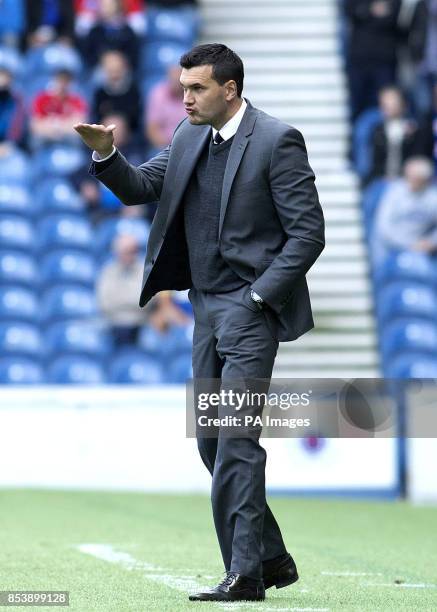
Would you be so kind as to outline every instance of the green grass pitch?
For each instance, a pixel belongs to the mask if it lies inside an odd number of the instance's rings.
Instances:
[[[223,568],[212,522],[209,500],[206,496],[30,490],[0,490],[0,590],[69,590],[71,607],[39,607],[34,610],[112,611],[116,612],[214,610],[292,611],[353,610],[361,611],[397,610],[437,611],[437,507],[414,507],[404,502],[393,502],[323,499],[271,498],[271,505],[280,523],[288,549],[296,559],[301,580],[288,588],[267,590],[266,602],[228,604],[189,602],[186,595],[197,585],[212,586],[222,577]]]

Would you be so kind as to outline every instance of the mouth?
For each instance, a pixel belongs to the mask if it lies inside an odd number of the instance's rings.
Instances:
[[[185,109],[187,113],[188,114],[190,115],[194,113],[195,112],[194,109],[190,108],[185,108]]]

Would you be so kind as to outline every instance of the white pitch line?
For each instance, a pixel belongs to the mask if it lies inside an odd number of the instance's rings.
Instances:
[[[210,588],[201,585],[191,577],[166,573],[157,573],[167,571],[163,569],[146,562],[139,561],[127,552],[117,551],[111,544],[103,544],[86,543],[75,546],[76,549],[83,553],[87,554],[104,561],[122,566],[125,569],[130,571],[135,570],[143,571],[145,578],[185,593],[205,588]],[[218,606],[224,609],[228,608],[234,610],[242,607],[261,612],[329,612],[329,608],[293,607],[282,608],[270,607],[266,607],[255,602],[235,602],[223,603],[217,602]]]
[[[337,576],[381,576],[384,574],[377,572],[367,572],[347,571],[322,571],[321,573],[322,575]]]
[[[379,587],[382,586],[400,588],[398,587],[411,588],[437,588],[437,585],[433,584],[419,583],[398,583],[392,582],[394,583],[364,583],[364,586],[375,586]]]

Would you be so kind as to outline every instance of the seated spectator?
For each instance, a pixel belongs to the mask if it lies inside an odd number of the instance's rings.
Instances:
[[[99,18],[96,23],[82,40],[81,45],[84,61],[89,67],[94,68],[97,64],[102,54],[109,50],[116,50],[124,54],[133,68],[137,67],[139,48],[137,36],[127,22],[122,5],[121,0],[100,0],[100,5]]]
[[[76,0],[75,8],[76,14],[76,18],[75,29],[78,36],[85,36],[95,24],[99,15],[99,0]],[[146,20],[144,6],[144,0],[123,0],[122,5],[124,14],[128,23],[137,35],[143,35],[146,29]]]
[[[404,161],[416,153],[418,124],[407,116],[404,98],[400,90],[393,85],[382,89],[379,94],[379,104],[383,117],[382,121],[375,127],[371,137],[371,148],[372,164],[369,180],[381,177],[393,178],[401,175]]]
[[[183,102],[183,89],[179,81],[181,70],[179,66],[172,66],[168,68],[167,79],[155,85],[149,93],[147,106],[145,135],[150,144],[157,150],[161,150],[170,143],[175,129],[180,122],[185,118],[186,114]]]
[[[72,176],[72,181],[75,187],[80,193],[87,205],[90,219],[94,224],[109,216],[118,215],[122,209],[122,204],[114,194],[88,172],[89,166],[89,161]],[[128,123],[124,115],[118,114],[104,116],[102,121],[104,125],[115,125],[114,136],[114,144],[123,155],[127,158],[129,162],[135,165],[139,165],[144,162],[144,154],[143,149],[139,147],[132,142],[132,135],[130,131]]]
[[[2,0],[0,11],[0,44],[3,44],[14,47],[18,46],[21,37],[25,29],[26,23],[24,8],[24,0]]]
[[[138,243],[135,237],[127,234],[121,234],[115,238],[113,248],[116,258],[104,266],[97,283],[97,297],[100,308],[107,320],[112,332],[116,345],[136,344],[139,330],[148,320],[157,330],[164,331],[172,323],[182,324],[190,321],[190,318],[171,302],[171,292],[163,292],[153,298],[143,310],[139,307],[138,302],[143,270],[143,261],[138,252]]]
[[[0,141],[6,140],[14,142],[18,144],[22,143],[25,129],[25,113],[24,104],[21,98],[12,88],[12,74],[5,68],[0,67]]]
[[[432,184],[433,166],[431,161],[423,157],[415,157],[410,159],[405,163],[404,178],[395,180],[387,189],[380,203],[376,216],[374,238],[373,244],[378,260],[392,250],[409,250],[433,253],[437,250],[437,187]]]
[[[47,44],[60,37],[72,41],[74,34],[74,13],[73,0],[26,0],[27,28],[27,45],[32,47]]]
[[[109,114],[115,113],[124,115],[127,118],[130,130],[135,133],[138,129],[142,110],[141,96],[138,88],[134,80],[125,56],[121,53],[117,51],[108,51],[102,56],[101,63],[103,74],[103,83],[95,92],[93,97],[92,108],[93,121],[97,123],[102,123],[103,117]]]
[[[344,7],[345,13],[350,26],[350,34],[347,49],[347,64],[351,103],[351,118],[353,122],[365,110],[377,105],[377,93],[382,87],[395,82],[397,62],[398,22],[401,0],[344,0]]]
[[[56,73],[53,80],[47,89],[36,96],[32,105],[30,129],[33,136],[33,143],[36,147],[42,144],[72,141],[77,141],[74,135],[73,125],[85,121],[87,117],[87,104],[83,97],[71,91],[73,76],[70,71],[63,69]]]

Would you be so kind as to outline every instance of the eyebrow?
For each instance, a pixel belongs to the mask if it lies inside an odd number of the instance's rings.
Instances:
[[[197,82],[187,86],[188,87],[204,87],[204,85],[200,83]],[[181,80],[180,82],[183,87],[185,87],[184,83]]]

